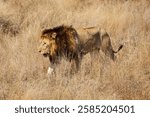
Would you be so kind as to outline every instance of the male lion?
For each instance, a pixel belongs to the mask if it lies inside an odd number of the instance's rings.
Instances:
[[[81,28],[77,29],[77,33],[78,33],[81,45],[82,46],[80,51],[81,55],[84,55],[90,52],[92,52],[96,50],[96,51],[99,50],[97,51],[101,50],[113,60],[115,60],[114,52],[115,53],[116,53],[124,46],[122,45],[121,44],[117,51],[114,51],[113,47],[112,49],[112,45],[111,42],[110,37],[106,31],[102,29],[101,29],[98,27],[89,27],[87,28]]]
[[[108,34],[108,33],[103,30],[101,30],[97,27],[81,28],[80,28],[76,30],[71,26],[57,26],[59,27],[55,27],[52,29],[47,29],[43,30],[41,37],[41,43],[39,48],[39,52],[46,57],[48,56],[51,64],[48,70],[49,75],[50,74],[53,72],[53,68],[54,64],[60,63],[59,62],[62,57],[66,57],[70,62],[74,62],[76,66],[76,70],[78,70],[79,69],[80,61],[83,56],[84,55],[90,52],[97,51],[101,50],[113,60],[115,60],[114,53],[116,53],[123,47],[121,44],[117,51],[114,51],[111,44],[110,38]]]
[[[54,70],[54,68],[55,64],[59,63],[60,59],[63,57],[67,58],[70,62],[75,63],[76,67],[76,69],[79,69],[79,38],[78,38],[76,30],[71,26],[60,26],[50,29],[46,29],[42,31],[41,38],[41,42],[38,51],[43,55],[46,57],[50,57],[49,58],[51,64],[48,70],[48,74],[51,74]]]

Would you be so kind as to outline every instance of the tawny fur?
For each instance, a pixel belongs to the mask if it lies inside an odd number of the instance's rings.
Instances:
[[[112,47],[110,37],[106,31],[99,29],[101,28],[96,27],[80,28],[76,30],[71,26],[59,26],[52,29],[44,29],[41,35],[41,43],[39,47],[39,52],[45,56],[48,56],[51,64],[57,64],[62,57],[66,57],[71,63],[75,63],[76,64],[76,68],[78,71],[81,58],[88,53],[101,50],[113,60],[115,60],[114,52],[115,53],[117,53],[123,46],[121,45],[118,49],[117,51],[114,51]],[[75,62],[71,62],[72,60]]]
[[[89,27],[87,28],[81,28],[77,29],[77,33],[78,33],[81,44],[82,45],[82,49],[80,51],[82,55],[84,55],[90,52],[102,50],[103,52],[113,60],[115,60],[114,52],[115,53],[116,53],[124,46],[122,45],[121,44],[117,51],[114,51],[114,50],[111,43],[110,37],[106,31],[102,29],[101,29],[98,27]]]

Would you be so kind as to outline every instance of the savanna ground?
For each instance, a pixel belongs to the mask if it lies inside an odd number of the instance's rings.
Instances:
[[[150,0],[74,0],[0,0],[0,78],[0,99],[150,99],[150,26]],[[112,43],[114,49],[117,49],[120,44],[124,45],[123,49],[116,55],[117,58],[115,62],[112,61],[101,52],[99,58],[95,58],[91,66],[91,59],[89,55],[86,55],[83,60],[81,65],[81,69],[77,74],[70,76],[67,71],[71,65],[63,59],[62,63],[58,67],[56,71],[57,73],[56,77],[49,79],[46,74],[48,66],[49,60],[38,53],[37,49],[39,44],[39,39],[41,31],[45,28],[54,27],[62,24],[72,25],[76,28],[80,27],[99,26],[107,31],[110,35]]]

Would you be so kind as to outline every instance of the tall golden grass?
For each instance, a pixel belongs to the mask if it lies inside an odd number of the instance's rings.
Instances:
[[[1,0],[0,3],[0,77],[0,99],[150,99],[150,25],[150,0],[116,0],[112,1],[108,0],[23,0]],[[49,60],[40,55],[37,50],[40,34],[42,29],[61,25],[63,24],[68,25],[72,25],[76,28],[80,27],[99,26],[107,31],[110,35],[113,46],[116,50],[120,43],[124,45],[123,49],[116,55],[117,58],[115,62],[109,60],[101,51],[99,57],[94,59],[91,66],[91,59],[89,55],[86,55],[83,59],[81,66],[81,70],[76,74],[71,76],[68,72],[70,65],[67,61],[63,60],[59,66],[58,64],[56,71],[57,75],[49,80],[46,74],[49,63]],[[12,32],[13,30],[17,30],[19,32],[14,36]],[[3,30],[8,27],[8,32]],[[6,22],[9,26],[5,27]],[[18,27],[20,28],[13,28]]]

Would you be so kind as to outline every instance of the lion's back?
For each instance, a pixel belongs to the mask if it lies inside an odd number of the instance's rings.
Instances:
[[[99,27],[90,27],[86,28],[80,27],[82,28],[77,28],[76,30],[79,36],[81,42],[84,43],[89,39],[93,38],[93,36],[97,33],[99,33],[100,29],[99,31]]]

